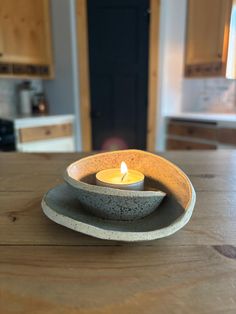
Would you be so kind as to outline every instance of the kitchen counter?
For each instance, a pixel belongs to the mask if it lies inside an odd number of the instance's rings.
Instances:
[[[166,115],[166,118],[177,119],[183,119],[203,121],[210,122],[218,122],[235,123],[236,125],[236,113],[234,114],[222,114],[204,113],[200,113],[184,112],[182,113],[173,114],[169,115]]]
[[[9,121],[13,126],[13,130],[11,136],[15,135],[14,136],[14,143],[17,151],[22,152],[71,152],[75,151],[75,119],[74,115],[70,114],[66,114],[62,115],[16,115],[1,117],[3,120],[1,121]]]
[[[236,192],[235,188],[236,176],[236,151],[198,152],[168,152],[163,155],[181,167],[190,177],[197,193],[197,203],[191,220],[183,229],[170,237],[150,242],[127,244],[96,239],[65,228],[54,223],[44,216],[40,205],[44,192],[62,182],[62,174],[66,166],[86,154],[28,154],[4,153],[0,154],[0,222],[1,226],[0,247],[1,270],[0,275],[1,313],[114,313],[156,313],[236,313]]]
[[[49,115],[51,114],[47,115],[15,115],[0,117],[7,120],[14,121],[16,129],[17,128],[26,127],[34,125],[35,126],[41,126],[47,124],[47,123],[51,125],[66,122],[64,121],[73,122],[74,120],[74,115],[72,114],[51,115]]]

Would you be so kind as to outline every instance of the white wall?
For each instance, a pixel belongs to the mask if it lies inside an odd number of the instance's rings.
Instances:
[[[16,105],[17,101],[16,94],[16,87],[17,83],[16,80],[14,80],[0,79],[0,117],[8,116],[13,115],[16,113],[17,109]]]
[[[79,108],[79,91],[78,72],[76,44],[75,0],[51,0],[52,37],[54,57],[55,73],[55,78],[44,82],[44,87],[50,106],[50,114],[76,114],[76,146],[77,150],[81,150],[81,138]]]
[[[186,12],[186,8],[187,0],[161,0],[160,19],[160,27],[159,66],[159,88],[158,92],[157,117],[156,150],[163,150],[165,140],[164,136],[165,132],[164,115],[176,113],[181,111],[183,75],[184,63],[184,48],[185,34]]]
[[[3,117],[12,116],[18,113],[18,94],[17,87],[22,81],[23,80],[8,78],[10,79],[0,79],[0,118]],[[42,80],[30,80],[34,93],[42,92]]]
[[[55,67],[55,79],[51,80],[45,81],[44,85],[48,98],[50,105],[50,113],[55,114],[74,113],[73,81],[72,70],[73,65],[71,56],[72,54],[71,34],[70,13],[70,1],[64,0],[51,0],[51,16],[52,30],[53,54],[53,59]]]
[[[208,78],[206,79],[185,79],[183,82],[183,88],[182,111],[187,112],[229,113],[236,113],[236,80],[229,80],[222,78]]]
[[[162,98],[161,98],[164,114],[179,112],[181,110],[182,94],[182,88],[184,64],[185,35],[186,13],[186,0],[162,0],[161,3],[162,8],[161,9],[161,28],[164,27],[164,36],[160,43],[162,51],[162,59],[161,63],[163,64],[162,79]]]

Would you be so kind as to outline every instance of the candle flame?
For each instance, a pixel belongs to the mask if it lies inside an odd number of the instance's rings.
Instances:
[[[128,168],[125,162],[123,161],[122,160],[120,167],[120,171],[122,175],[124,175],[128,172]]]

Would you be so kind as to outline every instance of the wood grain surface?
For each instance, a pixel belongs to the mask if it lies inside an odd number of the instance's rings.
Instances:
[[[228,151],[178,152],[164,153],[164,156],[178,165],[188,174],[196,190],[197,202],[192,219],[186,227],[170,237],[154,241],[139,243],[123,243],[100,240],[71,231],[50,221],[43,215],[40,204],[43,194],[49,189],[62,182],[62,173],[68,164],[80,158],[86,154],[28,154],[0,153],[0,313],[55,313],[59,314],[70,313],[178,313],[236,313],[236,151]]]

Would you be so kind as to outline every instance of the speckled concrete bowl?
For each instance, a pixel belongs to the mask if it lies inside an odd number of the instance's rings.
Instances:
[[[161,157],[150,153],[138,150],[123,150],[93,155],[79,160],[69,165],[65,172],[64,179],[74,191],[82,205],[93,214],[106,219],[119,220],[133,220],[145,217],[154,211],[162,201],[166,194],[170,197],[174,197],[180,204],[183,208],[187,207],[192,197],[192,191],[194,191],[190,182],[186,175],[178,168],[173,164]],[[142,191],[133,191],[114,189],[95,185],[95,176],[98,171],[110,168],[117,168],[123,160],[127,163],[128,168],[140,171],[145,175],[145,184],[146,190]]]

